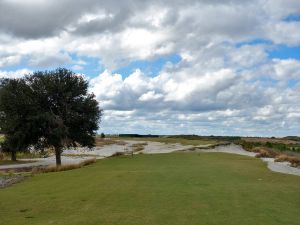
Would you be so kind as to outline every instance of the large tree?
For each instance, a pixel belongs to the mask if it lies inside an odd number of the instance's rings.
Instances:
[[[5,102],[5,107],[0,108],[1,130],[6,136],[6,143],[4,146],[7,150],[15,152],[26,148],[30,145],[46,147],[52,147],[55,151],[57,165],[61,165],[61,153],[65,147],[81,145],[82,146],[93,147],[95,142],[95,137],[101,117],[102,110],[99,107],[94,95],[88,92],[88,82],[83,77],[78,75],[67,69],[60,68],[53,71],[35,72],[21,79],[6,80],[0,88],[0,101]],[[19,142],[18,146],[13,145],[15,139]],[[21,85],[12,86],[16,82]],[[14,98],[14,101],[9,100]]]
[[[95,137],[101,117],[102,110],[99,107],[94,95],[88,92],[88,81],[81,76],[77,75],[69,70],[61,68],[52,71],[36,72],[26,77],[25,80],[32,90],[35,96],[37,107],[38,117],[40,132],[38,136],[40,141],[44,146],[53,147],[56,155],[56,164],[61,165],[61,154],[64,147],[75,146],[79,144],[82,146],[93,147],[95,142]]]
[[[38,139],[37,134],[38,130],[35,124],[36,119],[35,110],[36,106],[35,102],[34,93],[26,83],[24,79],[2,79],[0,82],[0,130],[5,136],[5,141],[1,145],[2,150],[11,153],[11,159],[15,161],[16,159],[16,153],[20,151],[26,151],[30,145],[37,142]]]

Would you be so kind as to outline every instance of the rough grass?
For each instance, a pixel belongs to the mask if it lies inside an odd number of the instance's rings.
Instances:
[[[292,166],[296,167],[300,167],[300,158],[298,157],[285,155],[283,154],[280,155],[275,158],[276,163],[277,162],[290,162]]]
[[[258,159],[236,155],[216,153],[174,153],[170,154],[144,155],[114,157],[102,160],[90,166],[79,169],[57,173],[38,174],[32,178],[8,188],[0,190],[0,212],[1,224],[10,225],[40,225],[44,224],[67,225],[91,224],[128,225],[201,225],[234,225],[238,224],[247,225],[299,225],[300,217],[300,177],[275,173],[269,171],[264,163]]]
[[[124,137],[120,137],[115,139],[116,140],[120,139],[121,140],[130,140],[143,141],[147,141],[160,142],[170,144],[178,143],[184,145],[203,145],[212,144],[216,144],[220,143],[220,141],[214,140],[196,139],[175,138],[170,137],[166,137],[148,138],[149,137],[143,138],[136,138]]]
[[[65,171],[82,168],[84,166],[86,166],[92,164],[96,162],[96,159],[94,158],[92,159],[88,159],[83,161],[83,162],[76,164],[72,164],[57,166],[49,166],[45,168],[33,168],[32,171],[33,174],[41,173],[58,172]]]
[[[95,140],[95,144],[97,147],[101,147],[107,145],[116,144],[121,145],[125,145],[126,143],[124,141],[112,138],[102,138],[98,136],[97,136]]]
[[[23,161],[16,160],[18,161],[4,160],[0,160],[0,165],[6,165],[19,164],[23,164],[35,162],[36,161],[25,161],[21,160]]]
[[[280,153],[263,147],[257,147],[253,149],[252,148],[252,152],[253,152],[257,153],[255,157],[260,158],[273,158],[277,157]]]
[[[83,154],[79,152],[76,154],[68,154],[62,153],[62,156],[73,157],[96,157],[99,155],[95,154],[86,154],[88,153]]]
[[[265,143],[269,142],[270,143],[274,143],[291,144],[299,144],[299,141],[291,140],[283,138],[260,138],[249,137],[245,138],[241,138],[241,140],[248,142],[257,143],[255,142]]]
[[[258,153],[254,156],[257,158],[275,158],[275,161],[278,162],[290,162],[291,166],[296,167],[300,167],[300,157],[298,156],[292,156],[270,149],[262,147],[256,147],[249,150],[247,150],[253,152]]]
[[[143,143],[138,143],[134,144],[131,146],[133,151],[134,152],[138,152],[144,150],[144,148],[147,144],[147,142]]]

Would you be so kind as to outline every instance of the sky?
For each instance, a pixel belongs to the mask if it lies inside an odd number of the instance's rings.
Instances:
[[[300,0],[166,0],[162,1],[152,0],[143,1],[134,0],[0,0],[0,77],[13,78],[20,77],[37,70],[49,70],[64,66],[83,76],[91,82],[89,91],[94,93],[104,112],[100,126],[99,132],[115,134],[122,133],[161,134],[233,135],[250,136],[275,136],[300,135]]]

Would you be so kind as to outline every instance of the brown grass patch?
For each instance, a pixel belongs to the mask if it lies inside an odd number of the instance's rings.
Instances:
[[[138,143],[134,144],[131,146],[133,151],[134,152],[138,152],[144,150],[144,146],[148,145],[147,144],[146,142],[142,143]]]
[[[293,156],[289,156],[284,154],[280,154],[282,155],[277,156],[275,160],[275,162],[290,162],[291,164],[291,166],[295,167],[299,167],[300,165],[300,157]]]
[[[78,164],[72,164],[57,166],[51,166],[44,168],[33,168],[31,172],[34,174],[41,173],[58,172],[70,170],[81,168],[88,165],[92,164],[96,162],[96,159],[94,158],[92,159],[88,159]]]
[[[117,139],[106,138],[96,137],[95,144],[98,147],[102,147],[102,146],[115,144],[120,145],[125,145],[126,143],[125,141],[115,140]]]
[[[299,144],[299,142],[294,140],[290,140],[281,138],[252,138],[248,137],[250,138],[241,138],[241,140],[248,142],[257,143],[255,142],[265,143],[270,142],[268,143],[273,143],[280,144],[278,143],[285,144]]]
[[[125,155],[125,152],[116,152],[109,157],[115,157]]]
[[[274,158],[280,154],[276,152],[269,149],[258,147],[253,149],[252,150],[252,151],[257,153],[255,157],[258,158]]]

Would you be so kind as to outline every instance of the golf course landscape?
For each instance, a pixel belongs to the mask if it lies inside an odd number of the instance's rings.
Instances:
[[[228,0],[146,0],[74,0],[51,1],[41,0],[0,0],[0,225],[300,225],[300,0],[254,0],[250,1]]]
[[[0,212],[1,224],[10,225],[18,225],[53,224],[57,225],[78,224],[99,224],[138,225],[142,224],[161,225],[207,224],[230,225],[242,224],[247,225],[280,225],[284,224],[295,225],[300,224],[300,177],[271,172],[261,160],[244,156],[221,153],[185,153],[160,154],[152,155],[141,154],[132,156],[122,156],[107,158],[80,169],[55,173],[37,174],[23,182],[4,189],[0,189]]]

